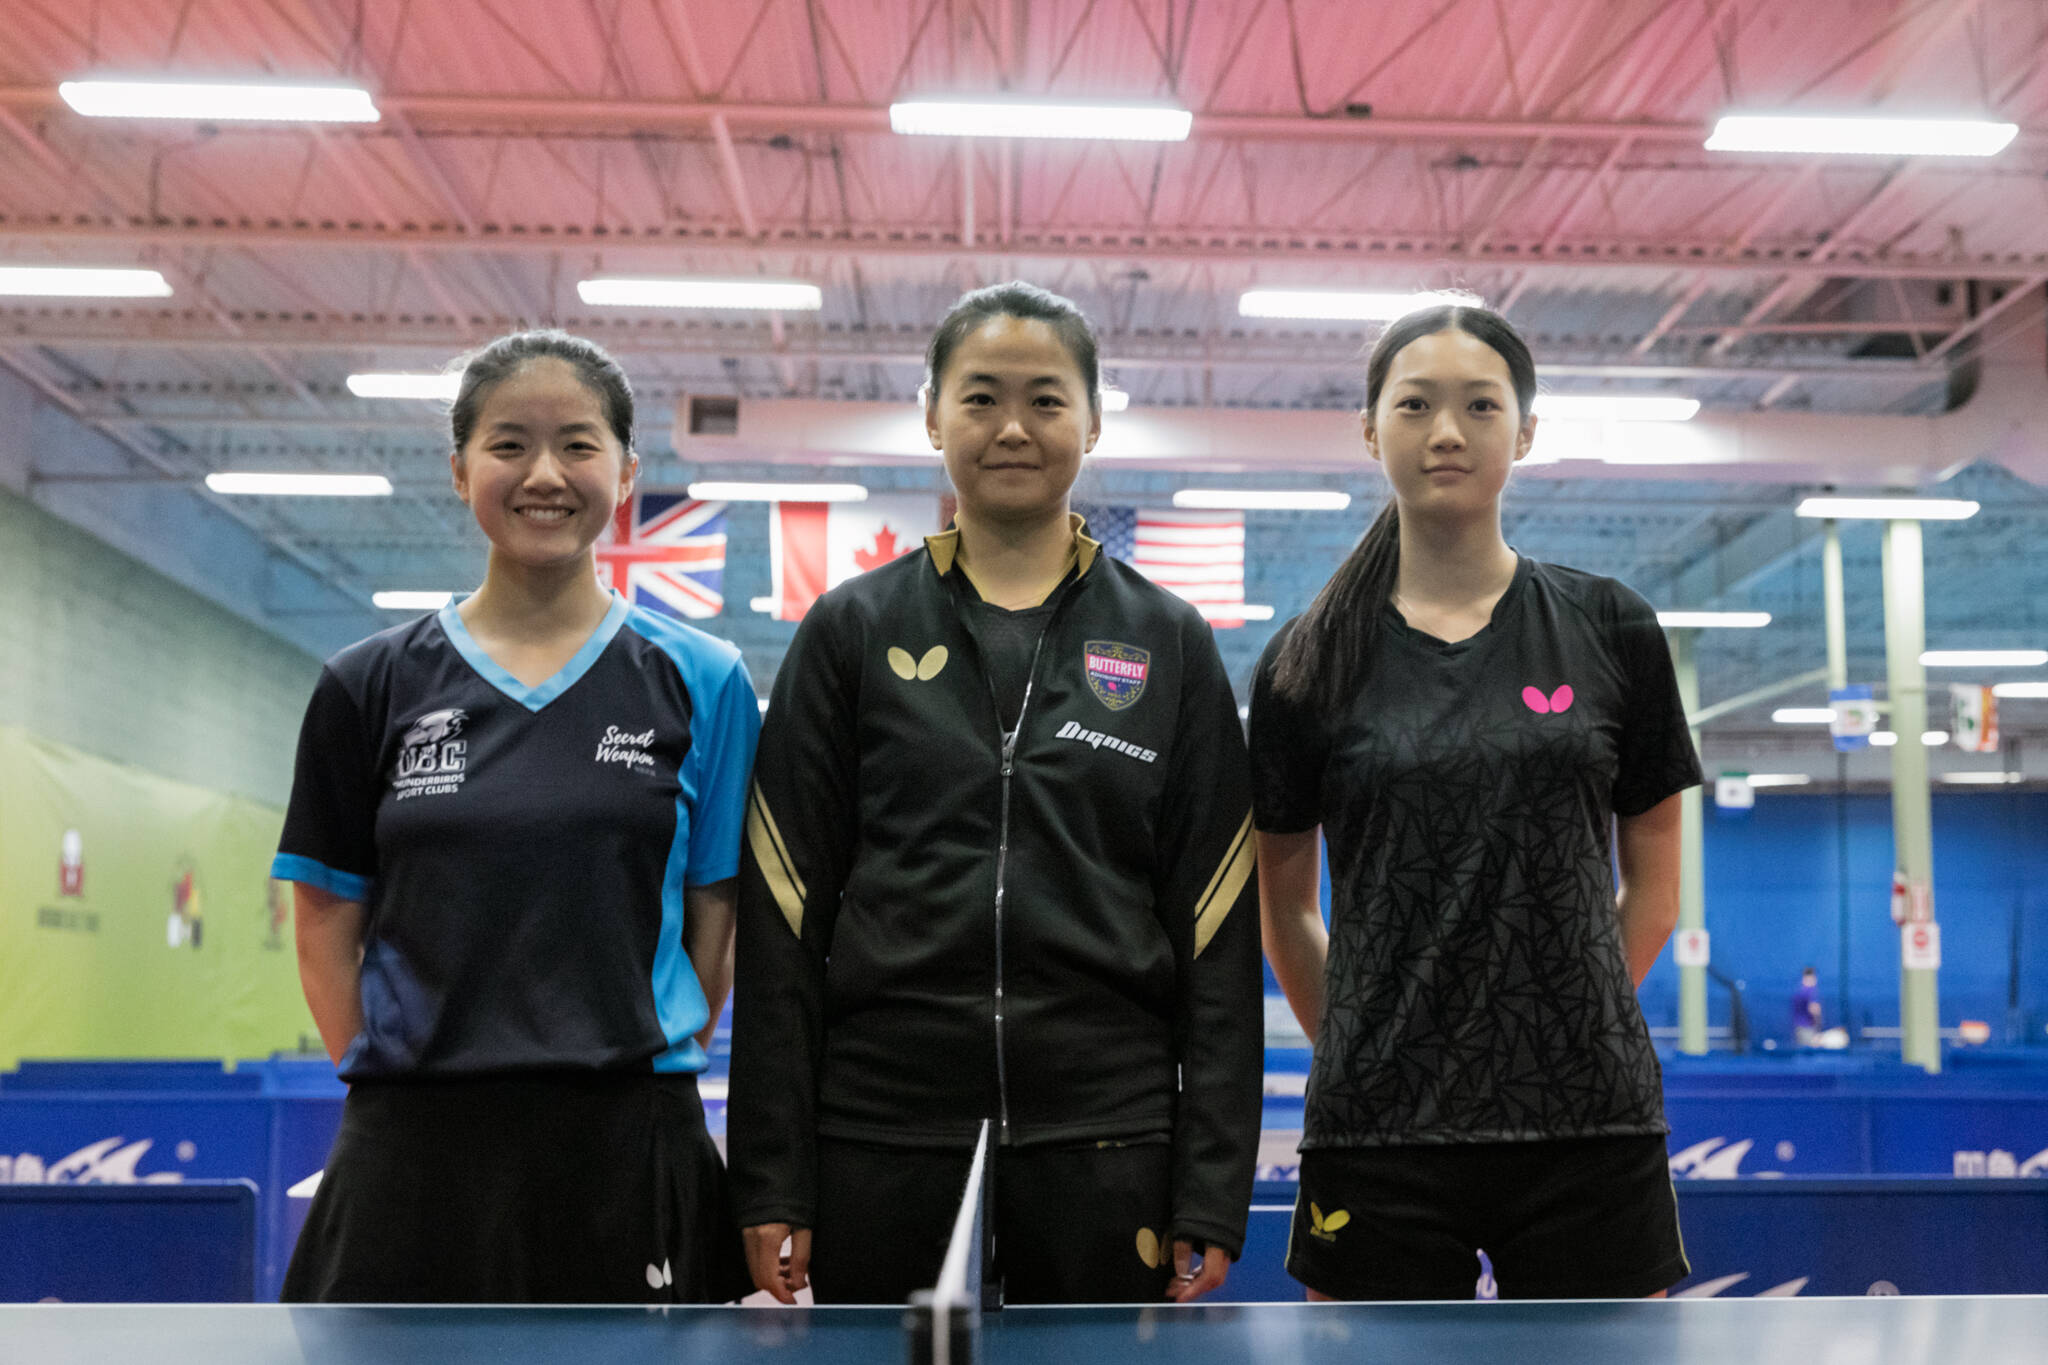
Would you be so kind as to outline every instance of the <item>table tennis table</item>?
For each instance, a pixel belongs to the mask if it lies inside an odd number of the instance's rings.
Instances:
[[[1775,1365],[2023,1365],[2038,1365],[2048,1348],[2048,1296],[1990,1296],[1419,1304],[1294,1304],[1008,1308],[982,1316],[981,1358],[996,1365],[1121,1365],[1338,1360],[1444,1365]],[[370,1307],[251,1305],[22,1305],[0,1307],[0,1360],[53,1365],[138,1361],[167,1365],[386,1365],[392,1361],[624,1364],[666,1361],[904,1362],[907,1312],[900,1308]]]

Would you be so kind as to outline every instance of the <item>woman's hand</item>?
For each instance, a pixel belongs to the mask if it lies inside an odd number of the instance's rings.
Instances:
[[[743,1228],[742,1233],[749,1272],[757,1289],[766,1292],[783,1304],[796,1304],[796,1292],[808,1286],[808,1267],[811,1243],[811,1228],[792,1228],[788,1223],[772,1223]],[[788,1255],[782,1254],[785,1243],[789,1246]]]
[[[1167,1297],[1178,1303],[1190,1303],[1221,1287],[1224,1283],[1232,1263],[1231,1256],[1212,1245],[1202,1252],[1199,1265],[1194,1264],[1196,1254],[1193,1241],[1188,1238],[1175,1238],[1173,1243],[1175,1276],[1169,1285]]]

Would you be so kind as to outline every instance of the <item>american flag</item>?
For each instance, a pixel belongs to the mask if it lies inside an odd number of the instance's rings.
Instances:
[[[697,501],[680,492],[641,491],[619,507],[610,536],[596,548],[600,579],[622,593],[631,603],[682,618],[702,619],[719,615],[723,607],[722,584],[727,544],[724,501]]]
[[[1103,544],[1105,552],[1130,564],[1148,578],[1194,604],[1217,629],[1244,625],[1244,528],[1242,511],[1188,511],[1113,505],[1075,505],[1087,520],[1089,533]]]

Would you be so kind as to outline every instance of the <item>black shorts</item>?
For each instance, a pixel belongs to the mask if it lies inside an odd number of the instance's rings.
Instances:
[[[750,1290],[725,1171],[705,1124],[694,1076],[688,1074],[550,1073],[476,1079],[365,1081],[352,1085],[329,1161],[290,1264],[280,1298],[289,1302],[669,1303],[730,1301]]]
[[[1478,1252],[1490,1259],[1500,1298],[1641,1298],[1668,1288],[1688,1274],[1663,1136],[1633,1135],[1545,1141],[1368,1148],[1315,1148],[1304,1152],[1286,1263],[1291,1276],[1330,1298],[1361,1300],[1472,1299],[1479,1276]]]
[[[993,1199],[995,1273],[1002,1275],[1005,1301],[1012,1304],[1159,1302],[1173,1273],[1171,1232],[1172,1148],[1162,1139],[1135,1142],[994,1149]],[[810,1272],[816,1302],[903,1304],[914,1290],[931,1287],[938,1276],[972,1158],[967,1150],[899,1147],[825,1138],[819,1141],[819,1180]]]

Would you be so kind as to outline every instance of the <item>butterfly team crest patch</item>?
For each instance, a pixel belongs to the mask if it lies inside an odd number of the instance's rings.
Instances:
[[[1120,642],[1090,641],[1084,644],[1084,666],[1090,689],[1101,703],[1111,711],[1119,711],[1133,705],[1144,692],[1149,670],[1149,652]]]

